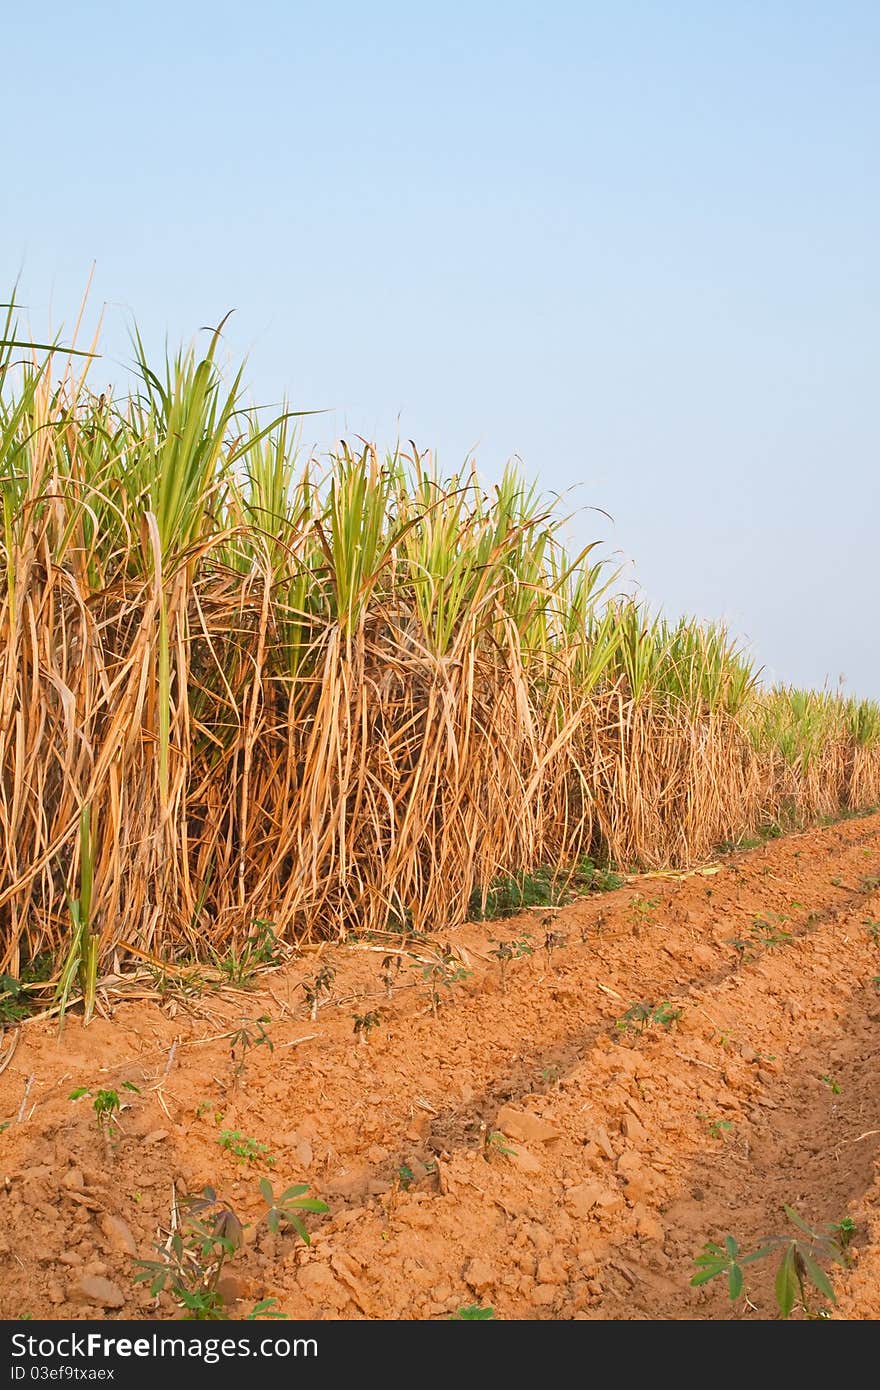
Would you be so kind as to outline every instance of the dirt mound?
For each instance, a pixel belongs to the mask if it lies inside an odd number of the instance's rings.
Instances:
[[[774,1316],[771,1263],[748,1266],[748,1299],[731,1303],[721,1280],[692,1289],[693,1260],[707,1241],[733,1236],[745,1252],[786,1228],[785,1203],[812,1228],[854,1219],[851,1266],[837,1271],[838,1316],[872,1318],[880,1307],[880,1190],[875,1177],[880,1130],[879,1024],[880,815],[782,839],[687,876],[651,875],[562,909],[466,928],[453,938],[454,958],[444,965],[434,942],[410,942],[397,970],[391,943],[374,939],[300,954],[244,990],[170,992],[105,1001],[107,1015],[84,1029],[76,1018],[37,1021],[6,1037],[0,1098],[0,1234],[4,1316],[171,1316],[174,1304],[133,1283],[136,1257],[156,1259],[178,1196],[212,1184],[246,1222],[261,1214],[260,1177],[279,1189],[302,1182],[330,1208],[309,1218],[311,1248],[290,1231],[248,1230],[222,1289],[233,1317],[269,1296],[291,1317],[443,1318],[468,1304],[490,1305],[501,1318],[722,1318]],[[106,1143],[93,1104],[99,1089],[116,1091],[122,1107]],[[315,1021],[302,989],[329,965]]]

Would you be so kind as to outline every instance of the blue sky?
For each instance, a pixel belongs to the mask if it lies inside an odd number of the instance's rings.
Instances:
[[[121,379],[133,314],[153,349],[236,310],[226,335],[231,359],[246,354],[253,398],[331,412],[306,422],[305,443],[323,445],[345,432],[433,447],[451,471],[472,448],[489,479],[515,453],[548,493],[576,489],[565,505],[604,508],[572,522],[573,539],[601,538],[633,563],[632,575],[657,607],[728,619],[774,678],[816,685],[844,674],[852,692],[880,696],[880,644],[876,643],[880,282],[880,5],[860,0],[714,3],[369,4],[189,3],[124,6],[48,2],[4,14],[4,166],[0,262],[7,288],[16,278],[34,330],[71,323],[92,262],[96,262],[89,321],[105,310],[103,379]]]

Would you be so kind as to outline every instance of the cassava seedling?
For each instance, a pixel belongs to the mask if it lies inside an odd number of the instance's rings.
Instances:
[[[646,923],[658,906],[659,900],[646,898],[639,894],[635,894],[627,908],[631,921],[635,924]]]
[[[214,1188],[208,1186],[198,1195],[186,1196],[179,1202],[179,1216],[165,1242],[156,1242],[157,1260],[139,1260],[135,1282],[147,1284],[155,1297],[167,1289],[187,1320],[217,1320],[226,1317],[223,1300],[218,1287],[224,1267],[241,1247],[246,1229],[231,1206],[219,1200]],[[303,1212],[327,1212],[327,1205],[319,1200],[305,1197],[307,1185],[291,1187],[277,1197],[267,1179],[261,1179],[260,1190],[267,1208],[265,1222],[270,1231],[277,1233],[283,1225],[290,1226],[308,1245],[309,1237],[302,1220]],[[270,1299],[257,1304],[248,1316],[254,1318],[283,1316],[269,1310],[276,1300]]]
[[[213,1188],[206,1186],[200,1196],[185,1196],[180,1203],[180,1225],[169,1234],[166,1243],[157,1242],[155,1248],[160,1258],[152,1261],[137,1260],[139,1268],[134,1277],[135,1283],[148,1283],[151,1293],[156,1297],[167,1288],[187,1320],[220,1320],[224,1315],[224,1305],[218,1286],[225,1262],[234,1255],[242,1243],[244,1227],[231,1207],[220,1202]]]
[[[112,1089],[99,1089],[96,1094],[93,1101],[93,1107],[99,1127],[105,1132],[109,1132],[112,1127],[118,1124],[118,1113],[120,1109],[120,1099],[117,1091]]]
[[[812,1308],[810,1290],[814,1289],[830,1302],[835,1304],[836,1298],[831,1283],[818,1259],[847,1264],[846,1247],[852,1235],[852,1222],[828,1223],[817,1229],[809,1227],[791,1206],[785,1204],[784,1212],[799,1234],[794,1236],[775,1235],[765,1239],[754,1252],[742,1254],[735,1239],[727,1235],[723,1248],[710,1240],[695,1261],[697,1272],[690,1281],[692,1286],[700,1286],[719,1276],[727,1277],[730,1301],[735,1301],[744,1291],[743,1266],[772,1255],[780,1255],[773,1288],[780,1317],[787,1319],[798,1305],[808,1318],[827,1316],[826,1310]],[[846,1243],[840,1240],[841,1229],[847,1227]]]
[[[568,943],[568,934],[552,929],[545,931],[544,948],[547,958],[548,968],[550,968],[552,961],[552,954],[555,950],[564,949]]]
[[[99,1089],[93,1099],[93,1109],[100,1126],[108,1125],[115,1122],[115,1116],[120,1108],[120,1098],[118,1092],[112,1089]],[[68,1098],[71,1102],[91,1095],[90,1088],[81,1085],[69,1093]],[[139,1093],[137,1086],[130,1082],[124,1082],[122,1088]]]
[[[494,1155],[509,1157],[515,1154],[515,1150],[510,1146],[505,1135],[500,1131],[490,1131],[486,1129],[483,1136],[483,1150],[484,1156],[488,1161]]]
[[[382,1017],[380,1011],[374,1010],[362,1015],[354,1015],[354,1033],[360,1044],[364,1045],[368,1042],[369,1034],[382,1023]]]
[[[728,1291],[731,1301],[736,1301],[742,1293],[744,1288],[743,1266],[762,1257],[765,1252],[761,1250],[746,1254],[742,1253],[735,1238],[728,1235],[725,1239],[723,1247],[712,1241],[706,1241],[701,1254],[694,1259],[697,1270],[690,1282],[693,1287],[700,1286],[719,1276],[725,1277],[728,1284]]]
[[[262,1015],[252,1022],[245,1021],[230,1037],[230,1058],[233,1074],[233,1084],[237,1085],[244,1073],[249,1052],[258,1046],[266,1046],[270,1052],[274,1051],[274,1046],[268,1035],[265,1025],[270,1024],[272,1020],[266,1015]]]
[[[318,1010],[325,995],[329,998],[335,974],[335,970],[331,965],[324,963],[311,980],[301,982],[309,1010],[310,1017],[314,1022],[317,1018]]]
[[[819,1079],[828,1086],[832,1094],[837,1095],[841,1094],[841,1087],[835,1079],[824,1073]]]
[[[247,1315],[245,1320],[258,1320],[262,1318],[277,1320],[286,1320],[289,1315],[276,1309],[278,1299],[270,1297],[259,1301]]]
[[[671,1002],[666,1001],[656,1006],[652,1012],[650,1022],[668,1029],[681,1018],[683,1010],[672,1006]]]
[[[737,953],[737,968],[741,967],[747,959],[755,959],[751,954],[747,957],[746,952],[751,950],[751,943],[740,938],[735,937],[727,939],[727,944],[731,946]]]
[[[643,1031],[650,1021],[651,1011],[651,1006],[643,1002],[638,1002],[628,1008],[616,1023],[616,1027],[623,1032],[635,1028]]]
[[[416,964],[410,967],[420,972],[427,988],[431,1013],[436,1019],[440,1004],[440,989],[448,990],[461,983],[471,975],[472,971],[462,966],[451,947],[447,945],[443,949],[439,959],[428,963]]]
[[[490,950],[489,954],[498,960],[502,993],[506,993],[506,981],[505,974],[507,965],[511,960],[533,955],[533,948],[530,942],[530,936],[519,940],[498,940],[490,938],[494,943],[494,949]]]
[[[393,988],[402,968],[404,958],[399,954],[389,954],[383,958],[380,968],[380,977],[385,990],[386,998],[391,999],[393,992]]]
[[[494,1310],[491,1306],[486,1306],[474,1304],[460,1307],[454,1314],[450,1315],[449,1320],[488,1320],[496,1318]]]
[[[284,1227],[290,1226],[306,1245],[310,1245],[310,1238],[302,1219],[302,1213],[324,1213],[328,1211],[327,1204],[319,1199],[307,1197],[309,1189],[307,1184],[294,1185],[277,1195],[268,1179],[262,1178],[259,1185],[261,1194],[267,1206],[266,1223],[271,1233],[276,1234]]]
[[[640,1001],[629,1008],[616,1023],[616,1027],[623,1032],[637,1028],[640,1033],[652,1025],[658,1025],[668,1029],[682,1016],[682,1008],[676,1008],[668,1001],[664,1001],[654,1006]]]
[[[732,1122],[728,1120],[719,1119],[711,1120],[706,1114],[698,1113],[696,1118],[705,1123],[711,1136],[715,1138],[721,1138],[723,1134],[732,1129]]]
[[[118,1117],[121,1107],[120,1097],[116,1089],[98,1089],[92,1100],[92,1107],[108,1158],[112,1155],[111,1136],[113,1132],[119,1125]],[[77,1101],[92,1094],[88,1087],[80,1086],[70,1092],[68,1097],[69,1101]],[[123,1088],[139,1093],[137,1086],[130,1082],[124,1082]]]
[[[790,919],[786,916],[778,916],[770,920],[760,916],[754,917],[751,933],[759,944],[768,950],[791,943],[793,938],[791,932],[784,930],[784,926]]]

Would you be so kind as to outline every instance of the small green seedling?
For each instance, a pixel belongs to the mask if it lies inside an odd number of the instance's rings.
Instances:
[[[651,1013],[651,1006],[643,1002],[638,1002],[628,1008],[616,1023],[616,1027],[622,1031],[627,1031],[633,1028],[637,1028],[642,1032],[649,1024]]]
[[[289,1315],[276,1309],[278,1299],[271,1297],[259,1301],[247,1315],[245,1320],[258,1320],[262,1318],[278,1320],[286,1320]]]
[[[242,1026],[230,1035],[230,1060],[233,1072],[233,1084],[237,1085],[244,1073],[249,1052],[258,1046],[266,1046],[270,1053],[274,1050],[274,1046],[266,1031],[266,1025],[272,1022],[268,1015],[262,1015],[252,1022],[245,1021]]]
[[[735,1238],[728,1235],[725,1239],[723,1247],[712,1241],[707,1241],[701,1254],[695,1258],[694,1262],[697,1267],[697,1272],[690,1281],[692,1286],[700,1286],[721,1275],[727,1279],[729,1296],[731,1301],[738,1299],[744,1288],[743,1266],[762,1257],[765,1252],[761,1250],[743,1255]]]
[[[450,1315],[449,1320],[490,1320],[495,1318],[495,1314],[494,1309],[490,1306],[474,1305],[461,1306],[454,1314]]]
[[[709,1123],[708,1127],[710,1135],[715,1138],[721,1138],[723,1134],[732,1129],[732,1122],[727,1120],[720,1120],[720,1119]]]
[[[389,954],[383,958],[380,968],[380,976],[385,990],[386,998],[392,998],[393,988],[399,976],[403,963],[403,957],[399,954]]]
[[[317,1019],[318,1010],[325,996],[329,999],[336,970],[329,964],[323,964],[311,981],[302,981],[302,986],[309,1009],[309,1015],[313,1022]]]
[[[483,1147],[484,1155],[488,1160],[494,1155],[509,1157],[515,1155],[516,1151],[508,1144],[507,1137],[500,1131],[488,1131],[484,1133]]]
[[[218,1286],[224,1267],[240,1248],[247,1228],[229,1205],[220,1201],[213,1187],[205,1187],[200,1195],[185,1196],[179,1203],[180,1219],[165,1241],[156,1242],[157,1261],[138,1260],[139,1271],[135,1276],[135,1283],[147,1283],[153,1296],[157,1296],[167,1289],[187,1320],[219,1320],[227,1316]],[[326,1203],[303,1197],[308,1190],[305,1184],[290,1188],[277,1199],[267,1179],[260,1181],[260,1190],[267,1207],[266,1225],[274,1234],[287,1224],[308,1244],[309,1239],[300,1212],[327,1212]],[[248,1318],[284,1316],[270,1310],[277,1300],[269,1299],[256,1304]]]
[[[647,899],[639,894],[635,894],[629,904],[627,910],[631,920],[635,924],[645,923],[659,905],[658,899]]]
[[[826,1074],[823,1074],[819,1079],[828,1086],[833,1094],[837,1095],[841,1094],[841,1088],[838,1082],[833,1078]]]
[[[93,1097],[92,1106],[100,1132],[102,1136],[108,1158],[112,1155],[110,1139],[114,1130],[120,1126],[118,1116],[121,1109],[120,1097],[116,1089],[99,1089]],[[68,1098],[72,1103],[92,1094],[88,1087],[79,1086],[69,1093]],[[130,1082],[124,1082],[123,1089],[139,1093],[137,1086]]]
[[[397,1170],[397,1176],[399,1184],[403,1191],[407,1191],[415,1179],[413,1171],[408,1164],[401,1164]]]
[[[548,969],[552,962],[552,953],[557,950],[566,948],[568,941],[568,934],[555,930],[551,929],[546,931],[543,945],[547,957]]]
[[[636,1029],[640,1032],[653,1025],[658,1025],[668,1029],[682,1016],[682,1008],[674,1008],[668,1000],[654,1006],[640,1001],[632,1006],[617,1020],[616,1027],[623,1032]]]
[[[739,968],[745,963],[747,959],[754,959],[753,954],[747,957],[746,953],[751,951],[753,947],[753,943],[734,936],[733,938],[728,938],[726,944],[730,945],[736,952],[738,957],[737,966]]]
[[[360,1044],[365,1045],[368,1041],[369,1034],[382,1023],[382,1017],[380,1011],[374,1010],[362,1015],[354,1015],[354,1033]]]
[[[682,1008],[675,1008],[667,1000],[655,1007],[651,1016],[651,1023],[656,1024],[668,1029],[681,1018],[683,1012]]]
[[[855,1233],[856,1227],[855,1221],[850,1217],[846,1217],[837,1223],[832,1223],[830,1227],[831,1232],[836,1233],[836,1239],[842,1251],[846,1252],[852,1240]]]
[[[181,1219],[179,1227],[171,1233],[166,1244],[157,1242],[155,1248],[160,1257],[157,1261],[138,1260],[139,1271],[134,1277],[136,1283],[148,1283],[152,1295],[157,1296],[167,1288],[187,1320],[218,1320],[224,1317],[224,1305],[218,1286],[224,1265],[235,1253],[242,1243],[244,1227],[233,1210],[219,1201],[213,1188],[205,1187],[201,1195],[184,1197],[180,1203]]]
[[[431,1013],[436,1019],[440,1004],[440,989],[448,990],[461,983],[471,975],[472,971],[463,967],[453,951],[451,946],[447,945],[442,951],[439,959],[428,963],[416,964],[410,967],[420,972],[427,988]]]
[[[719,1276],[727,1277],[729,1297],[733,1302],[742,1294],[744,1287],[743,1266],[771,1255],[780,1255],[774,1286],[776,1303],[781,1316],[787,1320],[796,1306],[800,1306],[808,1318],[827,1317],[827,1309],[812,1309],[810,1289],[815,1289],[832,1304],[837,1301],[830,1280],[818,1259],[831,1260],[841,1264],[847,1264],[846,1247],[852,1235],[851,1223],[843,1222],[835,1224],[827,1223],[820,1229],[810,1228],[792,1207],[785,1205],[784,1212],[799,1234],[795,1236],[775,1235],[768,1238],[754,1251],[743,1255],[733,1237],[727,1236],[723,1247],[708,1241],[701,1255],[696,1258],[697,1272],[690,1281],[692,1286],[700,1286]],[[847,1225],[846,1243],[840,1239],[841,1228]]]
[[[310,1245],[310,1238],[302,1220],[302,1213],[325,1213],[330,1209],[322,1200],[305,1196],[309,1189],[307,1184],[300,1184],[292,1186],[276,1196],[269,1180],[264,1178],[260,1180],[260,1190],[267,1207],[266,1223],[271,1233],[276,1234],[285,1226],[291,1227],[306,1245]]]
[[[533,955],[533,947],[528,936],[519,940],[498,940],[490,938],[494,943],[494,949],[490,950],[489,954],[498,960],[502,993],[506,993],[506,981],[505,974],[507,965],[511,960]]]
[[[241,1133],[237,1130],[224,1130],[220,1132],[217,1142],[224,1149],[230,1152],[247,1163],[263,1162],[270,1166],[274,1166],[276,1160],[269,1151],[267,1145]]]
[[[786,916],[777,916],[771,920],[759,916],[754,918],[751,932],[758,944],[769,950],[791,943],[793,937],[791,932],[784,930],[785,925],[790,919]]]
[[[93,1108],[100,1128],[106,1131],[118,1123],[118,1115],[120,1108],[120,1099],[117,1091],[109,1089],[107,1090],[98,1090],[93,1100]]]

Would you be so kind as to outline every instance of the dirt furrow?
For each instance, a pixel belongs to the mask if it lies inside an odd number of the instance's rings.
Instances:
[[[106,1000],[113,1016],[83,1027],[70,1017],[59,1041],[54,1021],[27,1025],[0,1082],[0,1242],[7,1271],[0,1293],[6,1315],[87,1316],[95,1312],[94,1279],[114,1290],[108,1314],[170,1314],[132,1283],[133,1254],[147,1257],[169,1223],[170,1192],[213,1183],[246,1219],[258,1215],[260,1175],[282,1186],[304,1180],[331,1204],[328,1217],[313,1219],[313,1247],[261,1230],[240,1254],[227,1291],[233,1316],[269,1295],[292,1317],[443,1317],[465,1302],[490,1303],[502,1318],[756,1317],[773,1311],[765,1269],[756,1263],[749,1304],[731,1306],[722,1288],[690,1289],[693,1258],[706,1240],[733,1234],[745,1250],[779,1229],[785,1202],[813,1224],[858,1214],[857,1263],[840,1277],[841,1312],[871,1305],[862,1270],[875,1267],[869,1230],[880,1101],[876,1047],[880,850],[880,815],[798,834],[718,861],[717,872],[641,877],[623,888],[558,910],[465,928],[452,941],[470,975],[442,989],[438,1016],[430,1010],[421,964],[406,956],[389,1000],[378,975],[386,946],[369,941],[302,955],[238,993]],[[117,1087],[126,1104],[110,1157],[99,1143],[90,1101],[67,1098],[80,1087]],[[310,1020],[302,987],[324,962],[335,970],[329,1004]],[[229,1033],[261,1020],[266,1040],[231,1058]],[[493,939],[526,942],[535,952],[507,963],[503,984]],[[355,1039],[353,1019],[377,1008],[382,1016],[365,1047]],[[238,1159],[222,1136],[233,1133],[267,1147]],[[417,942],[412,955],[427,958],[429,942]]]

